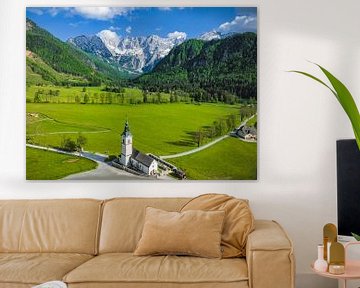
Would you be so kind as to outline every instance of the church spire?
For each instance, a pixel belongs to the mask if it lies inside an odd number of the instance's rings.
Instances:
[[[132,143],[132,135],[130,131],[128,120],[126,120],[123,133],[121,135],[121,148],[120,163],[126,166],[128,166],[131,157],[133,152]]]
[[[122,136],[130,136],[131,134],[129,126],[128,120],[126,120],[123,133],[122,132]]]

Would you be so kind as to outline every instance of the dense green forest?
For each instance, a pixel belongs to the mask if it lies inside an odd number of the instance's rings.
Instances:
[[[194,97],[196,101],[216,101],[232,102],[234,97],[247,99],[252,98],[256,98],[257,90],[257,35],[254,33],[245,33],[231,36],[224,39],[206,42],[201,40],[189,40],[176,47],[163,59],[159,63],[152,72],[145,74],[134,80],[136,84],[149,91],[162,91],[166,92],[178,89],[191,93]]]

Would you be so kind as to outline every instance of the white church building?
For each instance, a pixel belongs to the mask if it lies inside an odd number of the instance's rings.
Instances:
[[[126,121],[123,133],[121,135],[121,153],[119,159],[120,163],[125,166],[133,168],[142,172],[148,175],[156,175],[158,168],[158,164],[156,160],[151,157],[147,155],[142,153],[134,148],[133,149],[132,142],[132,134],[131,134],[128,121]]]

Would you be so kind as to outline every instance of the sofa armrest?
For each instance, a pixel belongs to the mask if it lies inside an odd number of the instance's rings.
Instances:
[[[271,287],[282,288],[294,288],[295,286],[294,280],[295,268],[295,262],[293,252],[293,246],[291,241],[282,227],[277,222],[268,220],[255,220],[255,229],[248,237],[246,251],[246,255],[249,277],[249,288],[267,288]]]

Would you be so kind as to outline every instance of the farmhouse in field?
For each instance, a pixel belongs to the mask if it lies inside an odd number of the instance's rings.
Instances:
[[[132,134],[131,134],[128,121],[126,121],[123,133],[121,135],[121,153],[119,159],[119,163],[127,167],[135,169],[147,175],[155,175],[158,169],[158,165],[157,161],[153,158],[147,155],[142,153],[134,148],[133,149],[132,142]]]
[[[230,135],[234,137],[238,137],[244,139],[248,141],[257,141],[257,130],[255,127],[251,127],[246,125],[241,125],[241,126],[230,133]]]

